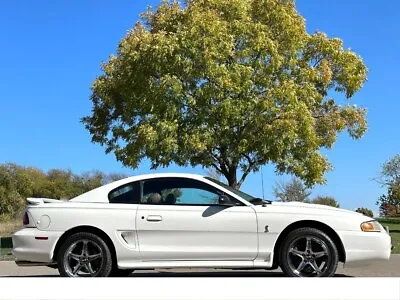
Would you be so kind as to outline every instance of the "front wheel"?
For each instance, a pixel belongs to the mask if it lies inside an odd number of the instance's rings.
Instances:
[[[314,228],[299,228],[289,233],[283,242],[280,252],[280,265],[282,270],[286,275],[294,277],[329,277],[334,275],[337,268],[339,257],[337,249],[334,243],[329,236],[322,231]]]
[[[61,247],[57,259],[58,267],[60,275],[64,277],[108,277],[112,269],[113,263],[110,251],[106,243],[98,236],[91,233],[83,232],[72,235],[68,238]]]

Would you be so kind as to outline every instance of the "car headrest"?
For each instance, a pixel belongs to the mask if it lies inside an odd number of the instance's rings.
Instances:
[[[153,193],[149,196],[148,201],[148,203],[153,204],[159,204],[161,202],[162,198],[160,194],[158,193]]]
[[[171,194],[168,194],[165,200],[165,204],[168,205],[172,205],[176,203],[176,197],[173,193],[169,193]]]

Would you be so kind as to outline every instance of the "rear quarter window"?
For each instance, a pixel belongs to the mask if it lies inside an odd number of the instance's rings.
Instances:
[[[139,185],[136,183],[129,183],[116,188],[111,191],[108,195],[108,197],[109,203],[130,204],[138,204],[139,202]]]

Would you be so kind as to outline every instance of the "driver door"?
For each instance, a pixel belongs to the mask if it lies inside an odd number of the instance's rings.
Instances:
[[[219,196],[224,193],[208,184],[198,180],[183,178],[169,178],[150,179],[142,181],[142,198],[137,210],[136,225],[141,259],[146,261],[153,260],[243,260],[253,260],[257,255],[258,240],[257,231],[257,221],[255,212],[253,208],[245,205],[239,201],[231,198],[237,205],[232,206],[222,205],[218,203]]]

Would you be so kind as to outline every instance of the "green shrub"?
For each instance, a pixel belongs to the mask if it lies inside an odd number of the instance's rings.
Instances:
[[[13,218],[18,215],[21,211],[25,209],[25,199],[16,191],[15,190],[7,191],[4,187],[0,186],[0,219]]]
[[[366,215],[365,216],[371,217],[371,218],[373,217],[373,213],[372,210],[371,210],[367,208],[358,208],[357,207],[356,212]]]
[[[74,173],[70,170],[54,169],[45,172],[37,168],[31,167],[20,166],[14,163],[5,163],[0,165],[0,221],[7,221],[12,220],[19,216],[25,210],[27,197],[41,197],[57,199],[69,199],[107,183],[126,177],[127,175],[115,173],[108,174],[98,171],[87,172],[79,175]]]
[[[377,218],[376,220],[381,223],[392,224],[400,224],[400,218]]]
[[[330,206],[337,208],[341,207],[340,206],[339,204],[335,199],[335,198],[328,196],[318,196],[312,200],[311,203],[316,204],[318,204]]]

